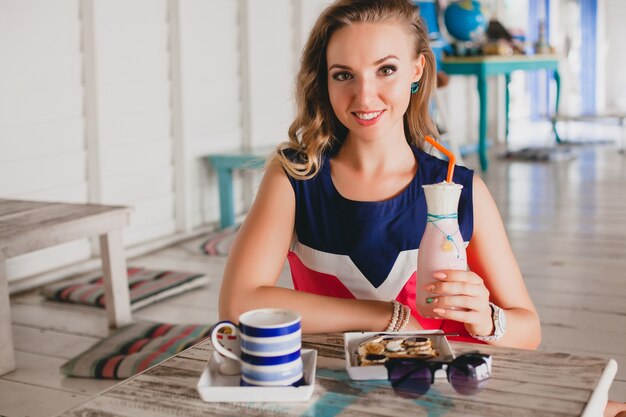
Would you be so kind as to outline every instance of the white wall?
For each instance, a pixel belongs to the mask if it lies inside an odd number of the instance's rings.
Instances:
[[[246,144],[255,147],[275,144],[278,141],[287,140],[286,128],[293,119],[293,81],[296,69],[297,57],[295,51],[296,28],[294,27],[293,2],[289,0],[247,0],[243,2],[245,9],[246,36],[244,40],[247,51],[247,64],[244,75],[249,107]]]
[[[85,72],[93,71],[93,88],[87,87],[87,99],[94,101],[95,112],[87,124],[94,124],[93,137],[87,140],[94,148],[89,165],[98,165],[90,179],[91,201],[109,204],[133,205],[132,223],[125,231],[125,243],[131,245],[171,234],[175,231],[173,172],[173,144],[171,120],[171,95],[168,41],[169,35],[167,0],[88,0],[83,3],[84,26],[93,25],[93,40],[86,39],[84,44],[91,57],[86,59]]]

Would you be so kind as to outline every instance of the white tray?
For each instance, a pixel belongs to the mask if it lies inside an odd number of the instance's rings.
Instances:
[[[217,352],[213,352],[203,372],[197,385],[197,390],[202,400],[206,402],[292,402],[309,400],[314,390],[316,369],[317,351],[312,349],[301,349],[304,372],[304,385],[297,387],[262,387],[240,386],[241,375],[223,375],[218,372],[219,366],[224,360]]]
[[[349,332],[344,334],[344,343],[346,367],[347,372],[351,379],[356,380],[384,380],[388,379],[387,371],[384,365],[362,366],[358,366],[357,356],[356,352],[360,343],[370,337],[377,335],[386,335],[398,337],[425,336],[430,338],[434,348],[439,352],[438,358],[454,358],[454,354],[447,340],[446,336],[437,334],[443,332],[440,330],[425,330],[423,331],[386,333],[384,332]],[[440,377],[442,373],[436,373],[435,376]]]

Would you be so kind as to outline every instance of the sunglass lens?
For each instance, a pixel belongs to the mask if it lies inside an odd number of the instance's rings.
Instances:
[[[432,379],[432,375],[430,370],[427,365],[424,365],[409,362],[405,363],[398,363],[388,367],[388,376],[395,391],[400,395],[405,395],[413,397],[421,395],[427,392],[430,387]]]
[[[462,394],[469,395],[474,394],[484,388],[489,380],[490,374],[487,364],[481,357],[459,357],[449,364],[448,373],[448,377],[451,384],[456,391]]]

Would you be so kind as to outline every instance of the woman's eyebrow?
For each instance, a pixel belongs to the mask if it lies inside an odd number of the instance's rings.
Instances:
[[[389,59],[394,59],[399,60],[398,56],[392,55],[388,55],[374,62],[373,65],[378,65],[384,62]],[[329,72],[332,69],[336,68],[349,70],[353,69],[349,66],[348,66],[340,64],[333,64],[328,68]]]

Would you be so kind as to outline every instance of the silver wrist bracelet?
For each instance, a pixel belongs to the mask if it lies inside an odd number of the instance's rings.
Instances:
[[[497,341],[501,339],[504,335],[506,331],[506,318],[504,310],[499,307],[491,302],[489,304],[492,310],[492,319],[494,327],[494,331],[492,335],[483,336],[479,335],[469,334],[474,338],[481,341]]]

